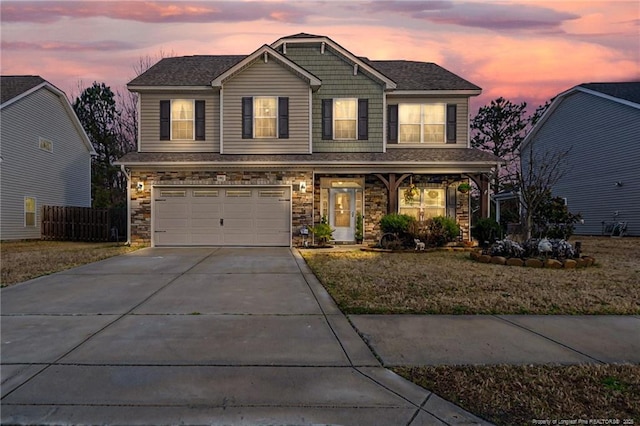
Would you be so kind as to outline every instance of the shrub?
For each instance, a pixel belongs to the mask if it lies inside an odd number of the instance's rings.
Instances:
[[[408,234],[410,227],[412,223],[416,222],[416,219],[414,217],[404,214],[388,214],[383,216],[380,222],[382,232],[387,233],[395,233],[400,236]]]
[[[484,250],[485,254],[496,256],[527,258],[531,258],[542,257],[558,259],[558,260],[571,259],[578,256],[572,245],[563,239],[539,239],[533,238],[526,241],[521,245],[516,242],[507,239],[503,240],[497,241],[488,248]],[[543,253],[540,250],[541,242],[551,245],[551,251]]]
[[[481,247],[485,247],[489,246],[492,242],[496,240],[500,232],[500,226],[494,219],[490,218],[480,218],[475,224],[472,228],[471,233],[474,238],[478,241]]]
[[[319,245],[322,246],[326,245],[328,241],[333,238],[332,232],[334,231],[327,222],[326,217],[323,216],[320,224],[313,226],[309,226],[309,231],[314,235],[317,240]]]
[[[516,242],[508,239],[495,242],[489,249],[489,254],[493,256],[501,256],[509,258],[512,257],[522,258],[525,254],[525,249]]]
[[[460,235],[460,227],[453,218],[440,216],[431,219],[434,228],[441,228],[448,243],[456,240]]]

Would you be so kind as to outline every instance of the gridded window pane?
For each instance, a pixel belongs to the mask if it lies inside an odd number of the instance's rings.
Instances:
[[[445,108],[444,104],[423,104],[424,118],[424,124],[439,124],[445,122]]]
[[[334,102],[334,139],[356,139],[357,121],[357,103],[356,99],[336,99]]]
[[[335,120],[335,139],[356,139],[356,120]]]
[[[25,226],[35,226],[36,206],[36,202],[35,198],[25,197],[24,202],[25,224]]]
[[[258,138],[261,137],[276,137],[277,107],[277,98],[273,97],[256,97],[254,100],[254,136]]]
[[[421,105],[417,104],[403,104],[399,106],[399,143],[419,143],[421,140],[420,130],[421,120]]]
[[[400,127],[399,142],[412,143],[420,143],[420,124],[401,124]]]
[[[194,123],[193,124],[194,116],[194,104],[192,100],[173,100],[171,106],[171,115],[172,139],[183,140],[192,140],[194,137],[193,133]]]
[[[444,142],[444,137],[445,127],[442,123],[442,125],[424,125],[424,143],[433,143]]]

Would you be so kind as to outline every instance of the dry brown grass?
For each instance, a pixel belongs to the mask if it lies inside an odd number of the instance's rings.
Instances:
[[[32,240],[34,241],[8,241],[0,243],[1,277],[1,283],[2,287],[21,282],[40,276],[49,274],[136,250],[137,248],[114,243],[94,243]]]
[[[486,314],[640,314],[640,238],[621,238],[579,237],[583,244],[583,253],[596,257],[596,266],[584,269],[568,270],[539,269],[478,263],[471,260],[466,252],[397,253],[380,253],[356,251],[322,250],[301,250],[303,257],[343,311],[348,314],[373,313]]]
[[[640,365],[511,366],[498,365],[494,366],[460,366],[402,367],[394,369],[397,373],[448,400],[485,419],[500,425],[532,425],[534,420],[564,420],[617,419],[623,425],[625,419],[638,422],[640,418]],[[599,424],[595,423],[573,423],[578,424]]]

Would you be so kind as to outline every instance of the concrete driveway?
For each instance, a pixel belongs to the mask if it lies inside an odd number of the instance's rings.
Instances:
[[[1,373],[2,377],[2,424],[261,424],[424,425],[482,423],[481,420],[383,368],[294,250],[267,248],[156,248],[145,249],[3,289],[1,293],[2,331]]]

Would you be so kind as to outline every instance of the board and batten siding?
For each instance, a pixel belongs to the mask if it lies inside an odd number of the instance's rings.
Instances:
[[[640,237],[640,109],[582,92],[577,92],[566,96],[538,130],[532,142],[535,155],[541,155],[546,152],[560,152],[570,148],[567,173],[553,188],[553,194],[567,199],[569,210],[573,213],[580,213],[585,224],[577,224],[575,230],[577,235],[599,235],[602,231],[602,222],[621,221],[628,222],[628,234]],[[528,158],[529,153],[526,148],[522,155]],[[621,182],[623,186],[617,186],[615,182]]]
[[[366,74],[360,67],[354,76],[354,67],[327,45],[322,54],[320,43],[287,44],[286,56],[319,78],[322,82],[320,89],[313,94],[313,152],[383,152],[383,83]],[[322,99],[351,98],[368,99],[368,140],[322,140]]]
[[[223,89],[222,100],[224,108],[223,123],[223,153],[228,154],[282,154],[309,153],[309,106],[310,88],[309,83],[272,57],[265,63],[262,56],[253,62],[223,83]],[[258,96],[289,97],[289,138],[262,138],[242,139],[242,97],[257,97]]]
[[[387,148],[400,147],[404,148],[411,147],[428,147],[454,148],[467,147],[469,136],[469,97],[416,97],[418,96],[405,97],[389,94],[387,97],[387,105],[395,105],[407,103],[420,104],[439,103],[447,105],[452,104],[456,104],[456,143],[424,144],[388,143]]]
[[[219,92],[212,88],[199,91],[170,91],[150,93],[146,92],[140,93],[140,129],[139,152],[219,152]],[[160,140],[160,101],[174,99],[205,100],[205,140]]]
[[[0,134],[2,162],[0,166],[1,221],[0,240],[22,239],[40,239],[41,206],[45,205],[91,207],[91,155],[62,100],[55,94],[44,87],[13,103],[0,110]],[[25,197],[32,197],[36,199],[36,215],[34,227],[25,227],[24,202]],[[52,142],[52,153],[39,148],[39,137]]]

